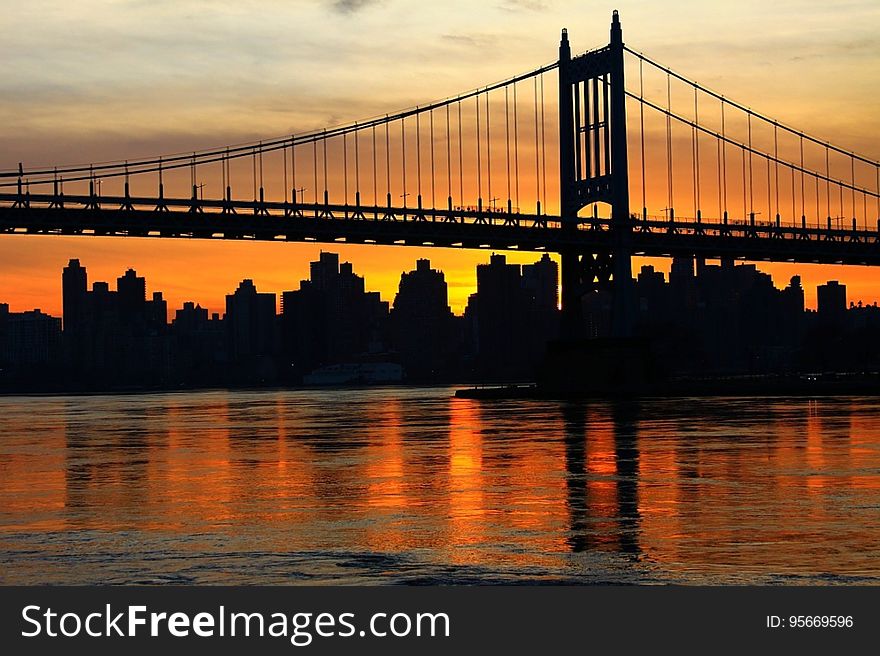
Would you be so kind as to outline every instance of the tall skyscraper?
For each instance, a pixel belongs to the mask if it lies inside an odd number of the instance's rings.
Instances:
[[[63,270],[62,276],[63,325],[65,333],[72,333],[82,326],[85,318],[87,297],[87,272],[78,259],[71,259],[68,264]]]
[[[550,258],[549,254],[544,253],[538,262],[522,266],[522,286],[534,304],[534,309],[541,311],[557,311],[559,299],[558,277],[558,264]]]
[[[410,380],[425,379],[451,373],[454,368],[451,356],[456,346],[453,328],[453,318],[448,303],[447,286],[443,272],[431,268],[429,259],[418,259],[415,270],[401,274],[399,288],[394,300],[391,316],[393,329],[393,345],[398,352],[406,375]]]
[[[234,294],[226,295],[226,323],[229,336],[230,354],[233,360],[242,361],[254,358],[271,356],[274,349],[274,338],[276,303],[276,295],[271,293],[259,293],[251,279],[244,279]]]
[[[339,254],[322,252],[318,261],[310,263],[310,280],[301,281],[299,290],[282,293],[282,333],[284,356],[293,371],[300,375],[326,364],[350,362],[371,354],[376,354],[385,349],[388,311],[388,303],[381,300],[378,292],[366,292],[364,278],[354,273],[351,262],[339,263]]]
[[[543,357],[547,341],[557,336],[556,285],[554,279],[557,273],[555,263],[546,258],[530,266],[527,278],[519,265],[509,264],[503,254],[492,254],[489,264],[477,265],[477,293],[470,298],[466,312],[468,323],[475,335],[478,369],[493,377],[506,379],[525,378],[532,374]]]
[[[839,281],[833,280],[817,287],[817,302],[819,315],[833,321],[838,319],[842,316],[846,309],[846,286],[839,283]]]
[[[123,276],[117,278],[117,299],[121,319],[128,323],[143,319],[146,300],[146,281],[144,277],[139,277],[133,269],[128,269]]]

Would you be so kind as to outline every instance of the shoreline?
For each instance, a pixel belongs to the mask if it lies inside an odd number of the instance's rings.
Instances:
[[[880,373],[863,374],[814,374],[767,376],[739,376],[672,379],[660,382],[636,384],[630,387],[617,385],[605,387],[599,386],[565,390],[558,387],[539,384],[482,385],[456,390],[456,398],[483,400],[529,399],[546,400],[627,399],[685,397],[794,397],[827,396],[880,396]]]
[[[453,397],[462,399],[485,400],[529,400],[642,399],[640,398],[759,396],[880,396],[880,373],[856,373],[724,376],[695,378],[685,377],[628,386],[600,386],[566,389],[529,381],[479,383],[472,381],[329,385],[211,385],[179,387],[148,386],[142,387],[75,389],[0,389],[0,398],[18,397],[103,396],[132,396],[154,394],[225,392],[336,391],[393,388],[419,389],[432,388],[456,388]]]

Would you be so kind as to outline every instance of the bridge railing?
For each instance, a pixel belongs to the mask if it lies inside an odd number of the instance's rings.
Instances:
[[[477,206],[460,206],[437,208],[386,205],[382,206],[329,203],[307,203],[287,201],[252,201],[229,199],[163,198],[120,196],[34,194],[0,194],[0,206],[25,212],[32,209],[42,209],[84,211],[97,213],[110,210],[125,212],[151,212],[241,217],[292,218],[303,217],[326,220],[425,222],[498,226],[521,228],[558,229],[562,225],[559,217],[527,213],[508,213],[498,208],[481,208]]]

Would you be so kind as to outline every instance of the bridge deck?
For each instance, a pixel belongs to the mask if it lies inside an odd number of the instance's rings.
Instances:
[[[99,236],[220,239],[400,245],[560,252],[570,247],[586,253],[611,249],[615,238],[608,218],[580,218],[577,230],[564,230],[559,216],[512,214],[481,208],[413,208],[242,201],[108,197],[0,194],[0,234],[92,235]],[[651,256],[695,256],[713,258],[725,256],[760,261],[880,265],[880,231],[743,223],[723,223],[632,219],[629,240],[633,254]]]

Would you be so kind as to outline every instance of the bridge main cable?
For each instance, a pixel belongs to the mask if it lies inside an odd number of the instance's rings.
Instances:
[[[195,153],[195,164],[207,164],[245,157],[281,150],[297,145],[306,144],[343,135],[400,120],[467,100],[541,75],[558,67],[558,62],[553,62],[531,71],[439,101],[376,117],[366,120],[274,139],[220,147]],[[123,177],[127,166],[129,175],[139,175],[158,172],[161,165],[163,171],[193,166],[194,152],[189,152],[138,160],[121,160],[96,164],[41,168],[30,170],[18,168],[0,171],[0,178],[17,179],[24,176],[33,184],[49,184],[58,176],[64,176],[65,182],[89,181],[98,173],[105,177]],[[0,182],[0,187],[16,186],[17,182]]]
[[[711,96],[747,114],[815,144],[828,148],[833,151],[869,165],[880,167],[880,161],[876,160],[836,146],[831,143],[789,126],[730,99],[678,73],[666,66],[652,60],[645,55],[624,45],[624,50],[642,61],[706,94]]]
[[[861,187],[855,186],[854,182],[848,182],[829,177],[819,172],[777,157],[711,129],[697,123],[668,109],[639,96],[639,94],[627,90],[625,95],[663,114],[713,137],[721,142],[729,144],[741,149],[746,153],[752,153],[783,165],[795,172],[811,176],[841,187],[876,198],[880,197],[880,192]],[[867,163],[880,168],[880,164],[865,159],[859,160]],[[835,148],[824,142],[816,141],[819,145],[828,146],[831,150]],[[853,155],[846,151],[838,150],[848,156]],[[810,139],[804,135],[803,139]],[[854,159],[859,159],[857,155]]]

